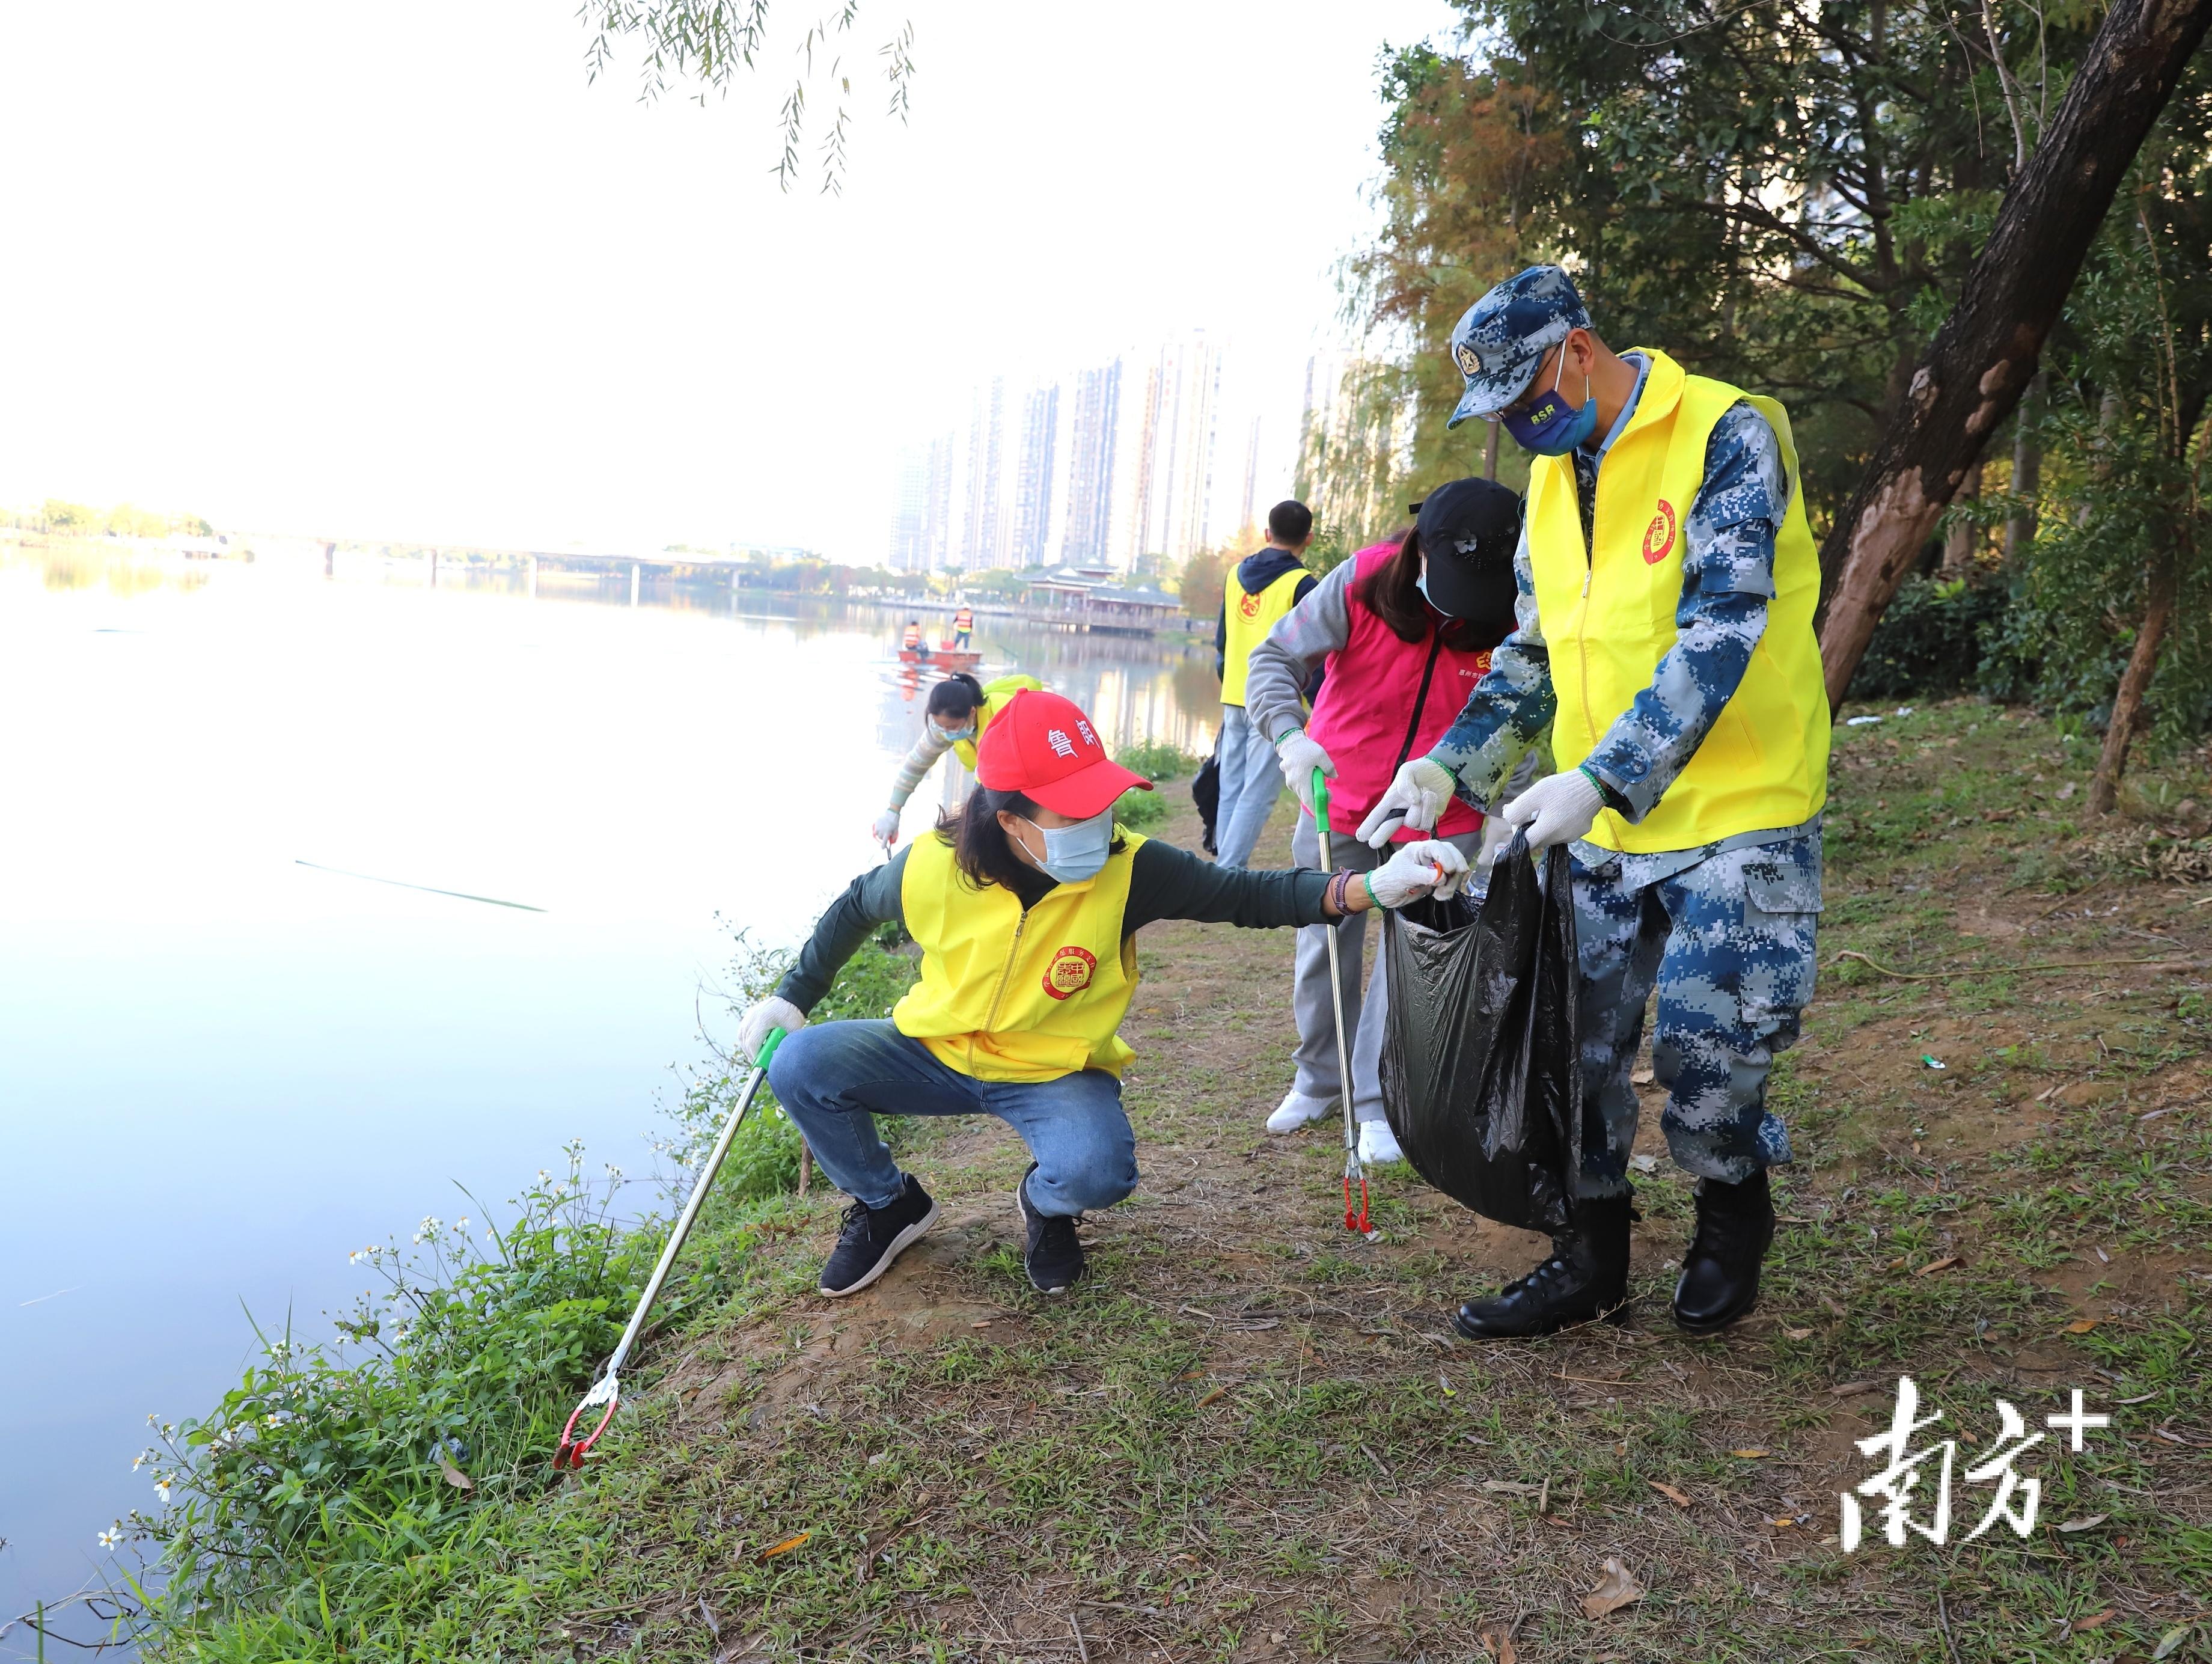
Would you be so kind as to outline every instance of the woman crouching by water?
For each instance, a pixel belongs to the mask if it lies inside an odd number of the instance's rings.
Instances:
[[[1084,1274],[1077,1219],[1127,1197],[1138,1182],[1133,1133],[1121,1102],[1121,1074],[1133,1054],[1117,1033],[1139,978],[1134,932],[1158,919],[1182,919],[1261,927],[1299,926],[1452,890],[1466,876],[1467,859],[1449,843],[1414,842],[1370,873],[1226,870],[1115,825],[1112,807],[1124,791],[1151,784],[1109,759],[1084,712],[1050,692],[1023,691],[1001,711],[978,745],[978,787],[963,809],[888,863],[856,879],[826,912],[777,993],[746,1011],[738,1045],[750,1057],[776,1027],[790,1035],[774,1054],[769,1080],[826,1175],[854,1199],[819,1283],[824,1295],[846,1296],[874,1283],[939,1212],[921,1182],[898,1168],[875,1127],[875,1114],[996,1115],[1024,1139],[1033,1161],[1017,1189],[1029,1280],[1042,1293],[1063,1292]],[[896,921],[921,948],[921,978],[886,1020],[833,1022],[805,1028],[805,1014],[872,930]]]

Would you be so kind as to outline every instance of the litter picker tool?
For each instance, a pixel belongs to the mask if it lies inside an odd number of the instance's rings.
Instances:
[[[1352,1042],[1346,1029],[1340,979],[1340,950],[1336,921],[1324,920],[1340,1072],[1340,1091],[1346,1154],[1344,1181],[1345,1222],[1346,1229],[1364,1235],[1370,1231],[1367,1181],[1358,1153],[1358,1138],[1354,1111],[1354,1082],[1351,1062]],[[1317,767],[1314,774],[1314,805],[1323,871],[1334,871],[1328,776]],[[1353,1186],[1358,1186],[1358,1205],[1353,1203]]]
[[[618,1371],[635,1342],[722,1164],[736,1133],[759,1093],[775,1050],[786,1035],[782,1028],[770,1029],[738,1101],[704,1163],[691,1193],[675,1224],[635,1310],[597,1382],[581,1400],[565,1426],[553,1463],[557,1471],[581,1469],[586,1454],[611,1423],[619,1399]],[[595,1408],[605,1408],[589,1435],[576,1437],[577,1424]]]

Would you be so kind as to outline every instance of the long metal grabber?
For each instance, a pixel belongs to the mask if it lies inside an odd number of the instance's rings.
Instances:
[[[786,1034],[781,1028],[770,1029],[733,1111],[726,1122],[673,1228],[634,1312],[598,1381],[580,1402],[566,1424],[553,1462],[556,1469],[580,1469],[586,1454],[611,1424],[619,1399],[618,1369],[625,1362],[690,1232],[738,1129],[766,1078],[769,1062]],[[592,1409],[604,1406],[604,1412],[588,1435],[580,1439],[575,1436],[576,1424]]]

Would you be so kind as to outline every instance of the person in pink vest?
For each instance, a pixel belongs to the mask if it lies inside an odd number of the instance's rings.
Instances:
[[[1330,779],[1332,859],[1359,868],[1385,857],[1352,835],[1407,758],[1422,756],[1457,717],[1497,647],[1515,628],[1514,553],[1521,521],[1520,498],[1496,483],[1471,477],[1445,483],[1415,507],[1416,525],[1402,540],[1370,546],[1335,568],[1251,652],[1246,693],[1251,726],[1273,739],[1285,778],[1304,809],[1292,839],[1293,862],[1312,868],[1322,865],[1311,792],[1316,768]],[[1325,929],[1337,928],[1345,1019],[1352,1028],[1353,1105],[1364,1162],[1402,1160],[1383,1112],[1378,1074],[1389,997],[1381,961],[1363,1000],[1364,918],[1299,930],[1292,999],[1299,1037],[1293,1086],[1265,1125],[1279,1134],[1340,1112],[1340,1083]],[[1430,835],[1452,842],[1474,861],[1482,841],[1485,815],[1474,805],[1455,801]],[[1326,671],[1309,719],[1302,695],[1317,665]]]

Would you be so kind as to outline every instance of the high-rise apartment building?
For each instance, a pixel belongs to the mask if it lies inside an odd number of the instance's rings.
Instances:
[[[1078,566],[1103,566],[1109,562],[1122,364],[1118,359],[1109,365],[1080,373],[1077,378],[1071,427],[1070,469],[1066,530],[1060,555],[1064,562]]]
[[[1061,388],[1056,384],[1030,390],[1024,400],[1014,524],[1007,564],[1016,568],[1045,565],[1048,559],[1048,544],[1057,476],[1055,466]]]
[[[890,568],[899,573],[929,570],[929,511],[931,446],[908,446],[900,452],[899,474],[888,561]]]
[[[1260,511],[1259,496],[1289,473],[1288,459],[1266,457],[1260,411],[1267,398],[1296,399],[1296,382],[1279,395],[1239,386],[1244,404],[1224,404],[1227,358],[1220,339],[1196,331],[1148,351],[1131,352],[1066,378],[1009,386],[1003,376],[973,389],[967,421],[929,443],[926,464],[902,452],[892,537],[895,559],[917,561],[933,570],[1066,564],[1157,575],[1173,571],[1193,553],[1251,523]],[[1288,410],[1266,433],[1287,435],[1291,427]],[[1317,380],[1309,405],[1327,398]]]
[[[1006,565],[1004,498],[1004,378],[994,378],[987,391],[980,387],[975,391],[969,432],[968,492],[958,567],[975,572]]]

